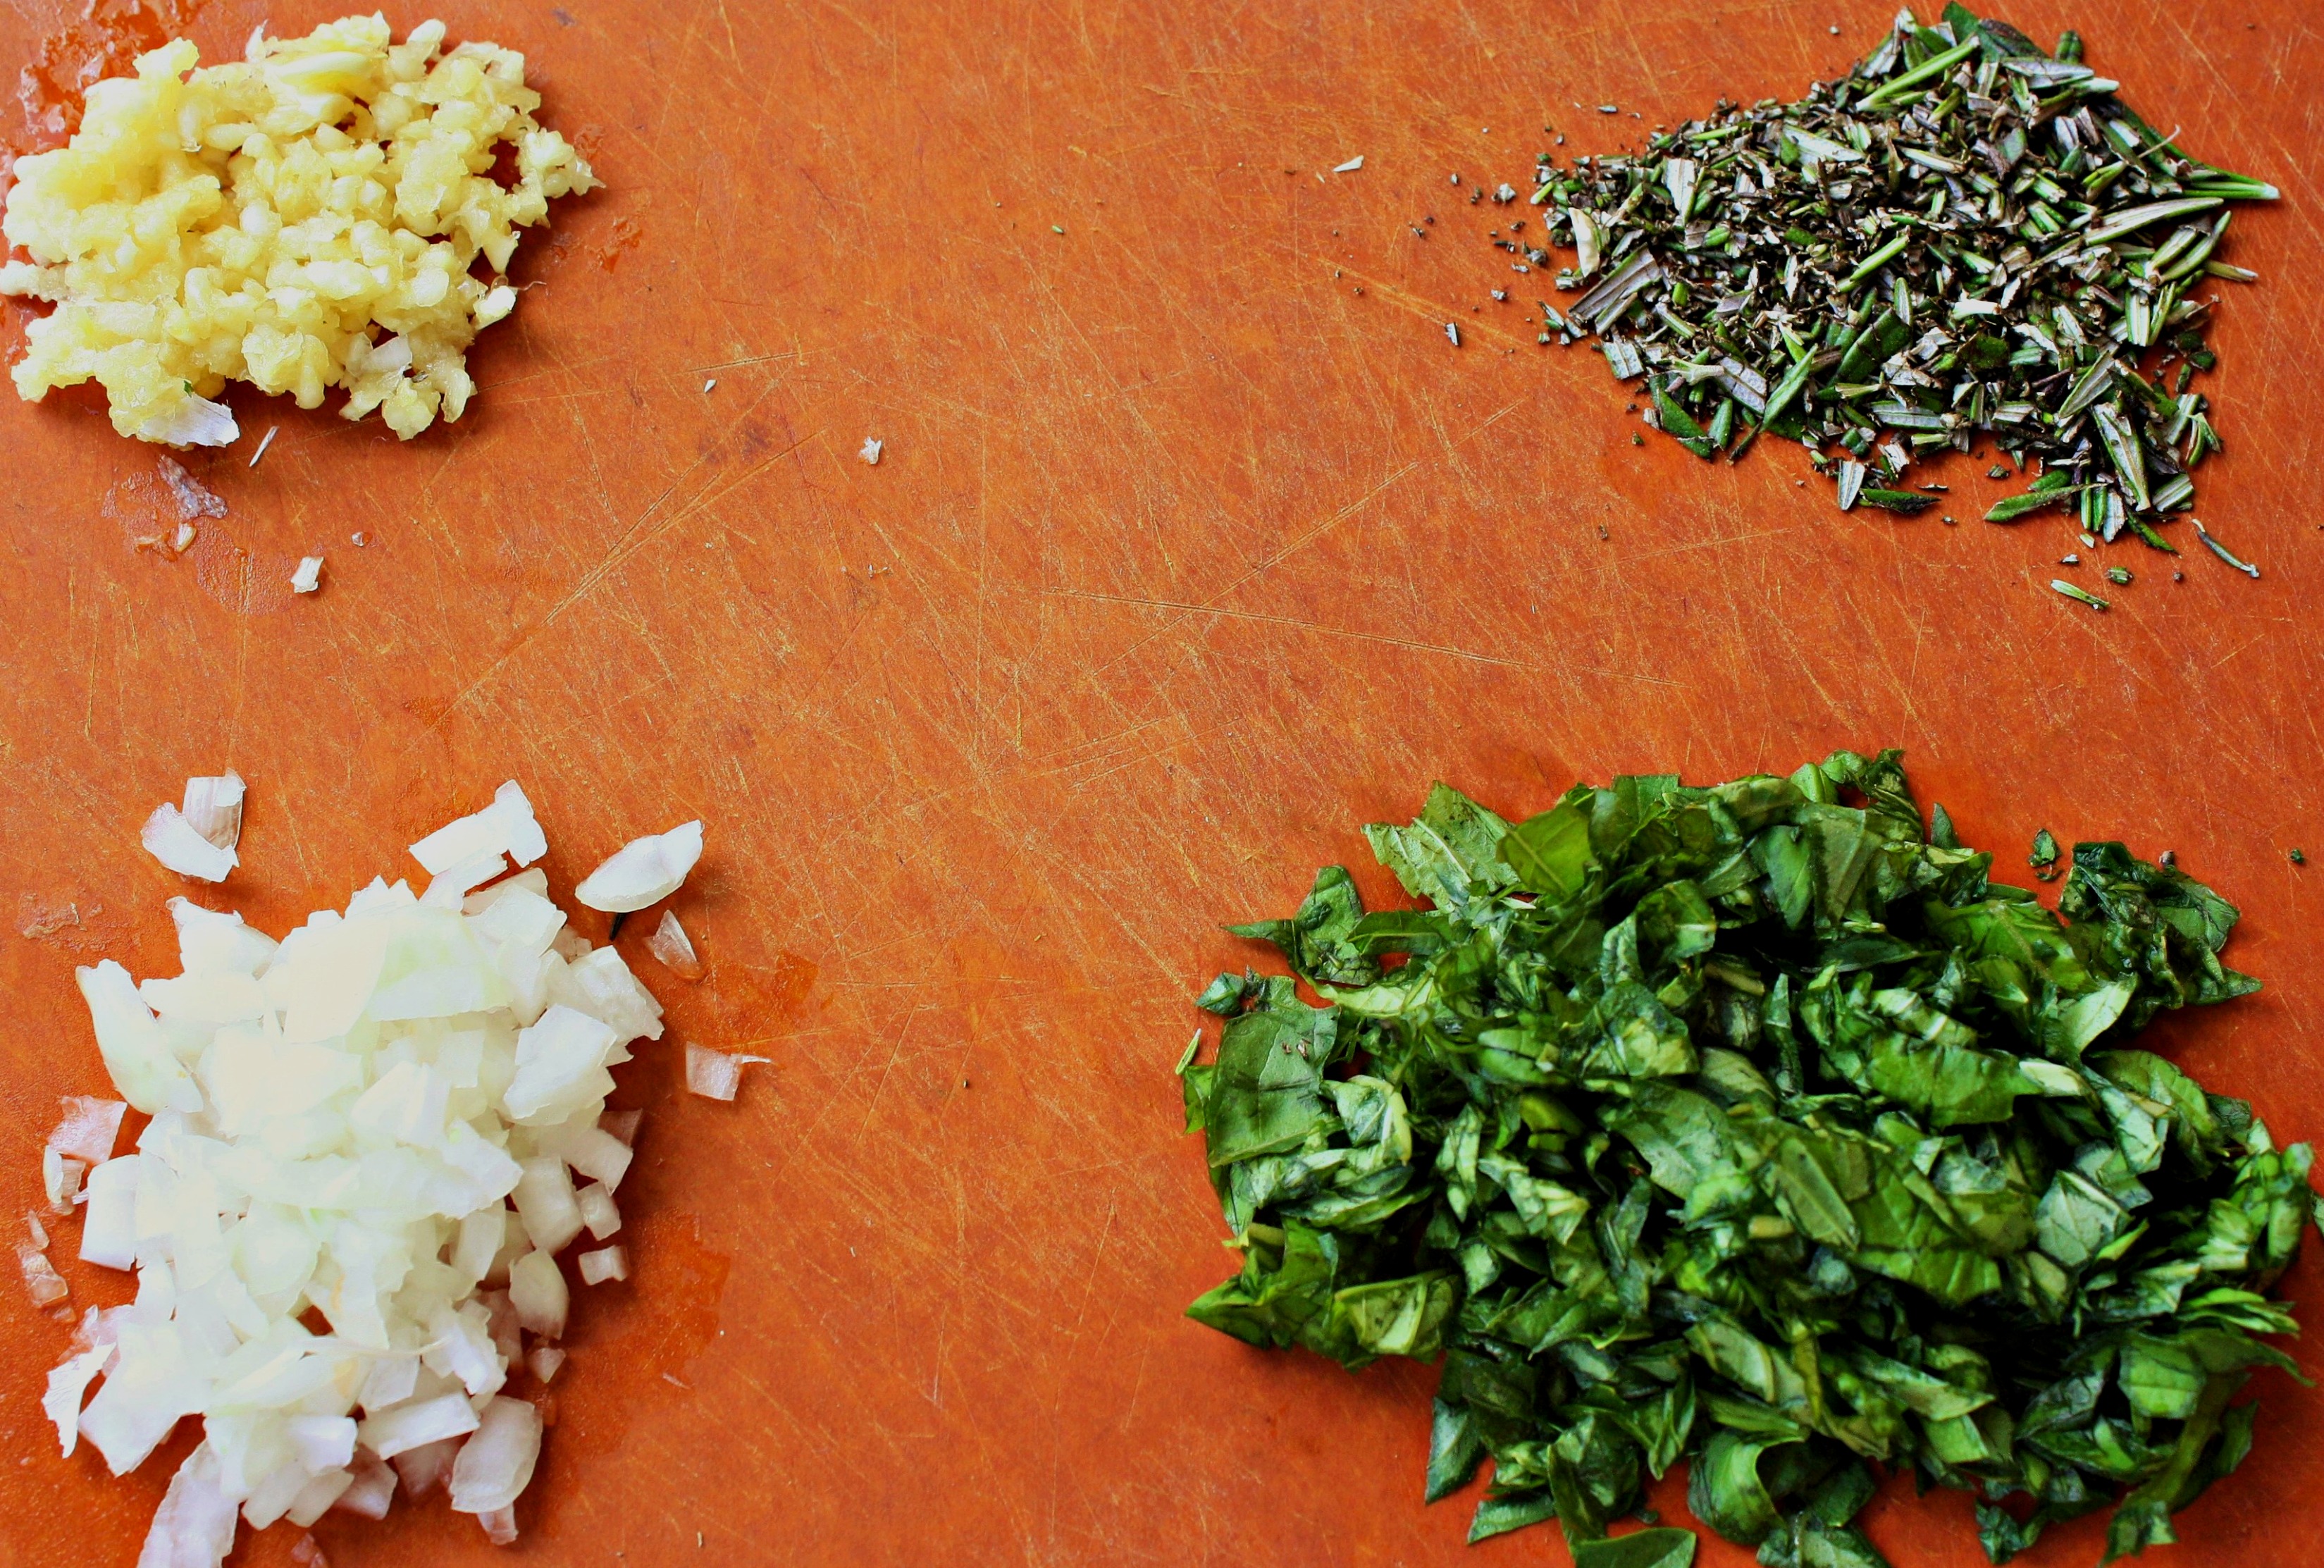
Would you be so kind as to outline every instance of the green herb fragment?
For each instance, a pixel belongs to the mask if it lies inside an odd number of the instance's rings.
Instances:
[[[2296,865],[2301,865],[2306,863],[2306,857],[2303,850],[2295,847],[2289,851],[2288,857],[2291,862]]]
[[[2220,962],[2237,912],[2204,885],[2108,842],[2074,845],[2054,915],[1961,844],[1941,808],[1924,825],[1897,753],[1840,753],[1793,773],[1692,789],[1666,775],[1573,787],[1549,811],[1515,824],[1440,784],[1416,822],[1366,829],[1376,855],[1420,907],[1369,912],[1347,871],[1327,867],[1292,917],[1233,928],[1275,946],[1290,973],[1222,977],[1202,1001],[1226,1018],[1213,1060],[1184,1065],[1189,1125],[1205,1133],[1211,1179],[1243,1265],[1188,1315],[1256,1346],[1309,1348],[1354,1369],[1390,1354],[1442,1362],[1425,1473],[1430,1501],[1464,1489],[1492,1462],[1472,1541],[1555,1518],[1579,1568],[1690,1568],[1696,1538],[1676,1527],[1612,1533],[1643,1507],[1646,1481],[1686,1462],[1692,1514],[1773,1568],[1880,1568],[1883,1559],[1854,1525],[1880,1467],[1973,1493],[1980,1538],[1996,1563],[2032,1545],[2050,1524],[2112,1505],[2110,1554],[2172,1539],[2171,1519],[2249,1452],[2255,1406],[2236,1400],[2252,1369],[2294,1365],[2267,1340],[2296,1326],[2274,1290],[2316,1210],[2307,1145],[2279,1146],[2245,1102],[2213,1094],[2137,1040],[2159,1012],[2245,996],[2258,987]],[[2045,830],[2032,858],[2053,867],[2064,857]]]
[[[2212,553],[2227,564],[2255,579],[2261,575],[2258,567],[2239,558],[2213,537],[2199,520],[2190,520],[2200,539]]]
[[[1619,377],[1654,376],[1655,422],[1699,455],[1739,457],[1763,431],[1805,444],[1840,484],[1842,511],[1908,494],[1907,466],[1986,438],[2021,472],[2038,459],[2043,476],[2034,491],[1989,510],[1996,523],[2070,500],[2080,525],[2111,543],[2127,530],[2155,545],[2154,521],[2194,504],[2193,469],[2218,445],[2205,397],[2188,386],[2216,362],[2206,346],[2213,299],[2192,290],[2206,276],[2249,277],[2219,258],[2234,202],[2277,199],[2273,185],[2193,160],[2124,104],[2070,34],[2049,57],[2015,29],[1953,5],[1927,26],[1909,13],[1846,78],[1815,85],[1797,102],[1720,103],[1709,115],[1651,135],[1639,153],[1537,159],[1532,186],[1547,239],[1494,238],[1523,267],[1553,268],[1552,246],[1573,251],[1555,284],[1582,296],[1559,319],[1565,342],[1593,337]],[[1834,447],[1886,470],[1886,486],[1866,491],[1861,469],[1830,460]]]
[[[2053,590],[2061,595],[2098,611],[2107,611],[2109,607],[2109,602],[2077,586],[2061,579],[2052,579],[2050,586]]]
[[[2036,832],[2029,856],[2029,863],[2048,881],[2048,874],[2060,858],[2060,848],[2054,836],[2046,827]]]

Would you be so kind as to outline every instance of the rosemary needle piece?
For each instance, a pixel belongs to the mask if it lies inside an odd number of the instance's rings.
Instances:
[[[2258,567],[2237,558],[2215,538],[2198,519],[2190,519],[2199,538],[2212,552],[2227,564],[2255,579],[2261,575]]]
[[[2052,579],[2050,586],[2053,590],[2065,596],[2101,612],[2108,610],[2110,606],[2108,601],[2095,595],[2077,586],[2061,579]]]

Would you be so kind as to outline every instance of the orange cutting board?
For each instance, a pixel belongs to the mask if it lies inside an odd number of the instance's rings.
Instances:
[[[88,398],[0,401],[0,1210],[32,1204],[56,1095],[106,1088],[71,970],[111,955],[143,976],[174,966],[165,899],[189,890],[138,849],[138,825],[189,775],[235,767],[252,784],[238,874],[204,898],[276,931],[377,874],[417,874],[401,846],[518,777],[540,808],[558,892],[625,838],[700,816],[711,847],[677,902],[709,966],[687,985],[620,936],[672,1024],[625,1074],[619,1103],[645,1107],[639,1165],[622,1192],[633,1280],[576,1292],[576,1329],[517,1556],[551,1563],[1489,1565],[1566,1561],[1554,1529],[1462,1547],[1471,1501],[1420,1504],[1432,1369],[1257,1353],[1179,1315],[1233,1265],[1169,1075],[1210,973],[1258,957],[1216,926],[1287,911],[1320,862],[1366,860],[1358,824],[1411,812],[1437,777],[1518,815],[1579,778],[1676,768],[1698,782],[1895,743],[1971,840],[2015,862],[2036,828],[2170,850],[2246,910],[2229,958],[2268,989],[2160,1033],[2211,1086],[2252,1097],[2282,1138],[2324,1135],[2315,1023],[2324,1002],[2324,793],[2317,714],[2324,337],[2317,223],[2324,62],[2309,0],[2025,0],[2010,17],[2043,40],[2072,23],[2135,106],[2208,159],[2278,181],[2286,199],[2237,217],[2229,253],[2264,281],[2222,291],[2213,392],[2227,452],[2201,470],[2201,515],[2264,576],[2126,545],[2104,555],[2138,574],[2101,616],[2047,589],[2073,539],[2059,517],[1988,527],[1984,460],[1948,466],[1956,524],[1840,511],[1794,449],[1705,466],[1641,428],[1594,353],[1536,348],[1521,313],[1546,280],[1512,273],[1468,187],[1523,180],[1550,126],[1570,153],[1635,143],[1649,126],[1840,73],[1888,22],[1886,0],[1680,5],[1534,1],[547,0],[448,6],[452,34],[517,47],[606,182],[520,253],[524,303],[472,355],[483,390],[465,420],[416,438],[237,395],[244,443],[187,461],[232,507],[180,560],[132,548],[157,518],[156,449],[119,439]],[[189,1432],[131,1479],[58,1452],[36,1401],[66,1332],[0,1283],[0,1566],[128,1564]],[[2324,1544],[2324,1398],[2267,1373],[2255,1455],[2190,1512],[2157,1566],[2308,1561]],[[340,1565],[506,1562],[438,1497],[375,1526],[334,1514],[315,1533]],[[1966,1498],[1888,1488],[1868,1527],[1899,1568],[1980,1563]],[[335,15],[315,1],[209,0],[189,23],[209,59]],[[682,1093],[684,1040],[768,1056],[731,1106]],[[0,6],[0,68],[32,60],[70,18],[51,0]],[[2082,1521],[2023,1561],[2094,1563],[2098,1522]],[[77,1305],[124,1299],[124,1278],[66,1261]],[[278,1526],[237,1560],[284,1563],[297,1532]],[[299,556],[327,556],[319,595],[287,591]],[[1749,1560],[1706,1536],[1704,1564]]]

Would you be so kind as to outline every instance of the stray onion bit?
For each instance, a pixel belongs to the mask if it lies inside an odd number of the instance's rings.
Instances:
[[[140,1559],[140,1568],[214,1568],[232,1549],[237,1523],[235,1500],[225,1490],[222,1461],[207,1441],[194,1449],[175,1474],[156,1513]]]
[[[865,464],[875,466],[881,461],[884,447],[884,442],[877,438],[866,437],[858,455]]]
[[[600,865],[575,889],[575,899],[589,908],[611,913],[628,913],[647,908],[677,891],[703,853],[703,824],[696,819],[664,833],[633,840]]]
[[[125,1102],[83,1096],[60,1096],[64,1117],[45,1139],[42,1154],[43,1190],[54,1215],[69,1215],[78,1194],[86,1171],[109,1158],[126,1108]]]
[[[88,1167],[85,1162],[61,1154],[53,1148],[44,1148],[42,1157],[43,1191],[53,1213],[60,1216],[69,1215],[79,1196],[82,1180]]]
[[[78,1160],[84,1167],[100,1164],[110,1158],[127,1105],[122,1101],[75,1095],[59,1098],[64,1115],[44,1141],[46,1148]]]
[[[198,835],[220,849],[233,851],[237,845],[246,788],[245,783],[231,767],[222,776],[188,779],[180,812]]]
[[[246,786],[231,768],[221,776],[189,778],[180,807],[163,804],[149,817],[140,835],[144,847],[167,868],[180,874],[214,882],[223,881],[239,862],[235,853]]]
[[[304,594],[315,593],[318,588],[320,573],[325,559],[321,556],[302,558],[290,580],[290,585],[294,593]]]
[[[196,829],[177,806],[165,804],[156,808],[140,831],[143,846],[166,868],[179,874],[215,883],[223,881],[239,863],[234,849],[215,844]]]
[[[686,1056],[687,1084],[689,1092],[698,1096],[728,1102],[736,1098],[743,1065],[770,1063],[770,1057],[729,1054],[688,1042]]]
[[[28,1292],[35,1307],[45,1309],[65,1299],[69,1295],[69,1287],[57,1272],[39,1245],[27,1241],[19,1242],[16,1247],[20,1268]]]
[[[628,1268],[625,1250],[621,1245],[613,1245],[598,1250],[581,1253],[578,1259],[578,1270],[585,1283],[593,1286],[610,1280],[627,1280]]]
[[[379,1519],[400,1488],[415,1498],[440,1488],[497,1543],[516,1538],[515,1504],[537,1467],[542,1418],[508,1383],[526,1367],[543,1379],[558,1371],[571,1298],[555,1255],[586,1230],[601,1241],[622,1226],[613,1194],[631,1164],[635,1116],[608,1116],[604,1101],[632,1040],[661,1038],[660,1008],[613,949],[560,944],[566,922],[538,868],[475,886],[547,848],[524,792],[512,782],[486,807],[412,845],[440,899],[375,879],[339,911],[321,910],[279,942],[229,914],[172,899],[182,973],[138,982],[112,960],[78,972],[103,1058],[124,1101],[152,1117],[130,1153],[113,1155],[123,1103],[72,1098],[43,1155],[88,1168],[79,1257],[139,1275],[134,1303],[88,1314],[42,1402],[68,1454],[86,1436],[116,1475],[139,1467],[189,1414],[204,1431],[155,1517],[141,1563],[213,1567],[231,1545],[237,1515],[261,1530],[280,1519],[303,1529],[331,1509]],[[38,1305],[64,1299],[35,1216],[19,1260]],[[615,1245],[586,1253],[578,1269],[591,1283],[627,1277],[627,1256]]]
[[[649,952],[680,978],[692,982],[702,978],[704,970],[693,944],[674,911],[665,910],[661,919],[649,940]]]

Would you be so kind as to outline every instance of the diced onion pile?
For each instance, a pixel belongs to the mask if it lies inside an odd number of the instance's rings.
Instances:
[[[535,1405],[507,1391],[520,1364],[542,1382],[558,1372],[571,1301],[557,1254],[588,1231],[576,1271],[589,1285],[629,1277],[614,1194],[631,1162],[637,1113],[607,1113],[604,1101],[632,1040],[661,1037],[661,1007],[616,954],[570,933],[535,868],[547,844],[522,790],[509,783],[488,807],[411,847],[432,878],[423,892],[374,880],[340,912],[320,911],[279,943],[231,915],[172,899],[183,973],[138,983],[112,960],[78,971],[106,1066],[127,1103],[152,1116],[132,1154],[110,1158],[123,1109],[116,1102],[72,1100],[44,1155],[43,1187],[54,1212],[85,1203],[79,1257],[138,1275],[134,1304],[88,1312],[43,1401],[68,1455],[85,1436],[116,1474],[138,1468],[185,1416],[201,1416],[205,1436],[171,1483],[141,1561],[215,1565],[232,1546],[236,1522],[309,1524],[332,1507],[378,1518],[399,1487],[416,1496],[441,1482],[497,1543],[515,1538],[514,1504],[532,1476],[543,1430]],[[677,884],[700,851],[698,823],[676,855],[652,839],[622,889]]]

